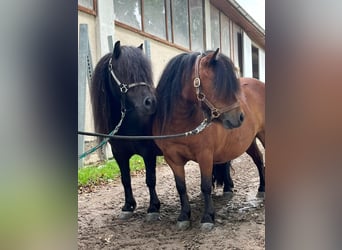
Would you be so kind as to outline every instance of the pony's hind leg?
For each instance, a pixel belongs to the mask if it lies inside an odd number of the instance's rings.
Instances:
[[[231,196],[233,192],[234,184],[230,174],[231,162],[232,161],[228,161],[228,162],[220,164],[214,164],[213,167],[213,186],[214,188],[216,183],[216,187],[224,185],[223,186],[223,190],[224,196]]]
[[[152,221],[157,220],[160,218],[159,214],[160,206],[160,202],[157,195],[155,187],[156,187],[156,155],[152,154],[148,154],[150,155],[143,157],[145,165],[146,171],[146,185],[148,186],[150,195],[150,203],[149,207],[147,211],[147,218],[146,216],[147,221]]]
[[[121,174],[121,181],[124,188],[125,198],[125,203],[123,207],[122,206],[122,211],[120,215],[119,216],[120,219],[127,219],[131,217],[132,216],[137,204],[134,198],[131,185],[131,180],[129,164],[129,159],[130,157],[126,155],[123,156],[119,154],[116,156],[113,151],[114,158],[116,159],[116,160],[119,166]]]
[[[265,168],[262,154],[259,149],[256,142],[256,139],[254,139],[252,143],[248,149],[246,151],[248,155],[250,155],[256,165],[258,170],[260,183],[259,185],[258,192],[259,190],[258,196],[263,196],[263,194],[265,191]]]

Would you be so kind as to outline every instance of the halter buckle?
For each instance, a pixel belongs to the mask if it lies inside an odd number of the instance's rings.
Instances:
[[[215,108],[216,109],[212,109],[211,112],[212,118],[218,118],[221,114],[219,110]]]
[[[200,83],[200,78],[198,77],[197,76],[194,80],[193,84],[195,88],[199,88],[201,84]]]
[[[126,93],[128,90],[128,85],[126,84],[121,84],[120,86],[120,90],[122,93]]]
[[[198,100],[203,102],[206,98],[205,94],[203,92],[199,92],[198,94],[197,92],[197,98]]]

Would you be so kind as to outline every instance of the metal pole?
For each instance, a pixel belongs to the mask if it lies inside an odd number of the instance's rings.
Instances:
[[[108,41],[108,47],[110,52],[112,52],[114,48],[113,43],[113,38],[111,35],[107,37]]]
[[[144,40],[144,48],[146,56],[151,60],[151,54],[150,45],[150,41],[148,40]]]
[[[86,95],[86,89],[87,67],[87,56],[89,49],[88,32],[88,28],[87,24],[80,24],[79,29],[79,42],[78,75],[78,129],[83,131],[85,127],[85,117]],[[78,155],[82,154],[84,151],[84,135],[78,135]],[[84,163],[84,159],[78,159],[78,168],[83,167]]]

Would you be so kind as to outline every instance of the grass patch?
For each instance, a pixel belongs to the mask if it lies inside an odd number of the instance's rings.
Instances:
[[[84,167],[78,170],[78,187],[88,187],[101,184],[106,183],[119,177],[120,175],[120,170],[116,161],[113,159],[108,161],[101,165],[92,165]],[[138,155],[133,155],[130,160],[130,166],[131,172],[138,171],[145,169],[144,164],[143,158]],[[157,164],[164,162],[163,157],[157,157]]]

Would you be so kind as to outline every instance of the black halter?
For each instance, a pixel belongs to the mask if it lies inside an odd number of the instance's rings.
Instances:
[[[146,86],[150,88],[152,86],[144,82],[130,83],[129,84],[123,83],[117,78],[113,70],[112,59],[113,58],[110,58],[108,66],[109,71],[111,74],[114,80],[114,82],[116,82],[120,89],[121,94],[122,92],[121,99],[121,109],[124,113],[126,111],[125,102],[126,92],[127,94],[128,90],[134,87],[139,86]]]

